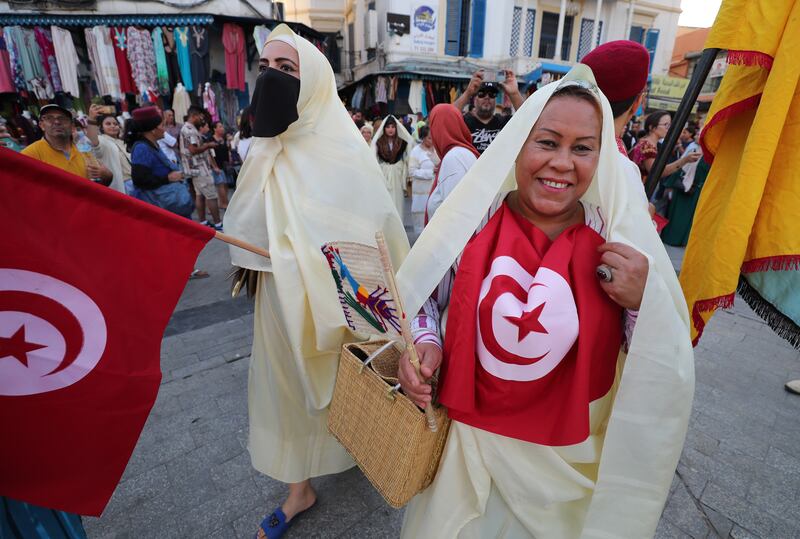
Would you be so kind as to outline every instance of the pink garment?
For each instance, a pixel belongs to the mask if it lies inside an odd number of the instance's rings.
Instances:
[[[127,28],[127,55],[130,65],[133,79],[140,95],[146,95],[148,89],[156,88],[157,76],[157,72],[155,54],[150,32],[146,30],[139,30],[132,26]]]
[[[223,32],[222,39],[225,52],[225,62],[227,85],[229,89],[245,90],[245,77],[244,73],[245,61],[245,36],[242,28],[238,25],[231,23],[225,23],[223,27]]]
[[[3,33],[3,28],[0,26],[0,93],[11,93],[16,92],[10,65],[10,59]]]
[[[210,83],[205,83],[203,94],[202,94],[204,106],[209,113],[211,117],[213,122],[219,121],[219,117],[215,101],[215,94],[211,87]]]
[[[50,30],[45,28],[36,27],[34,31],[36,40],[39,46],[45,70],[51,82],[55,92],[62,92],[63,89],[56,59]]]

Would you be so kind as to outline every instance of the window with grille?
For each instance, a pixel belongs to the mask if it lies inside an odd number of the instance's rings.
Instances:
[[[519,52],[519,45],[522,14],[522,7],[514,7],[512,19],[510,44],[509,49],[509,55],[513,57],[517,56]]]
[[[594,30],[594,21],[591,19],[587,19],[583,18],[581,24],[577,60],[580,62],[583,57],[592,50],[591,41]],[[599,30],[595,46],[600,44],[601,37],[603,26],[603,22],[599,21]]]
[[[531,57],[533,53],[533,42],[535,23],[535,19],[536,11],[533,9],[528,9],[525,24],[525,29],[524,40],[525,46],[524,53],[526,57]]]
[[[558,28],[559,13],[543,12],[542,22],[538,56],[544,58],[555,58],[555,52]],[[566,16],[565,18],[562,39],[562,58],[568,61],[571,48],[571,39],[574,17],[572,16]]]

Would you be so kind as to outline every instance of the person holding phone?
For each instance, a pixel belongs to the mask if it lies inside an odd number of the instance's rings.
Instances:
[[[510,119],[510,116],[503,116],[495,112],[497,94],[501,89],[506,93],[515,109],[519,109],[525,99],[520,93],[514,72],[510,70],[504,70],[499,72],[493,77],[482,68],[474,73],[465,92],[452,103],[457,109],[462,110],[468,103],[472,102],[474,106],[470,112],[464,114],[464,120],[472,136],[472,143],[479,153],[483,153]]]

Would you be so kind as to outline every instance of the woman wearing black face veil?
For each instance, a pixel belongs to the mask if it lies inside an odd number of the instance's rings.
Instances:
[[[321,246],[333,239],[373,244],[376,230],[384,230],[394,263],[399,265],[409,248],[404,230],[385,188],[378,165],[337,96],[334,77],[327,59],[311,44],[281,24],[271,34],[261,53],[261,70],[253,99],[253,139],[224,222],[227,232],[270,251],[270,259],[232,248],[232,264],[249,271],[255,286],[249,291],[256,296],[253,348],[249,374],[249,448],[254,468],[290,486],[286,501],[262,521],[257,537],[280,538],[294,517],[315,503],[316,497],[309,478],[340,472],[353,466],[352,459],[327,431],[327,408],[332,396],[341,344],[354,339],[347,327]]]

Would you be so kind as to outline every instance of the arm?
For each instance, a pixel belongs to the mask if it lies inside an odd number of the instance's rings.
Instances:
[[[471,160],[468,164],[469,159],[465,155],[461,155],[451,150],[443,159],[440,165],[439,174],[439,179],[436,187],[431,193],[428,202],[428,214],[430,218],[458,184],[476,159],[470,154]]]
[[[520,93],[516,77],[512,70],[505,70],[505,80],[501,85],[503,89],[508,96],[515,110],[519,110],[525,99]]]
[[[85,128],[85,132],[93,147],[98,148],[99,146],[99,127],[97,124],[97,118],[99,114],[100,105],[92,104],[89,109],[88,116],[89,120]]]
[[[484,70],[477,70],[473,75],[465,92],[460,95],[453,103],[456,108],[461,111],[464,107],[468,105],[477,91],[484,79]]]
[[[687,164],[697,161],[702,155],[700,152],[691,152],[672,162],[666,165],[660,177],[663,178],[669,176]],[[655,161],[655,157],[651,157],[644,160],[643,162],[645,170],[649,173]]]

